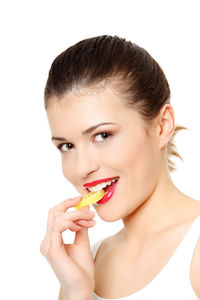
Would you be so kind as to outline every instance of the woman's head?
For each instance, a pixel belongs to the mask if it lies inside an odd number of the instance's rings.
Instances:
[[[87,192],[80,185],[99,179],[115,177],[120,177],[116,192],[118,196],[115,200],[116,211],[111,215],[109,209],[103,210],[105,206],[95,205],[101,217],[107,221],[113,221],[129,214],[143,203],[155,190],[160,180],[166,179],[169,160],[169,150],[174,151],[169,144],[175,132],[173,109],[170,104],[170,92],[168,83],[160,67],[146,51],[138,46],[117,37],[103,36],[84,40],[69,48],[58,56],[52,64],[45,90],[45,106],[55,145],[61,149],[63,174],[82,195]],[[85,135],[83,132],[95,125],[108,122],[113,124],[106,124]],[[127,206],[122,208],[122,199],[126,200]],[[107,201],[107,208],[113,202]],[[173,170],[170,164],[168,169]]]
[[[56,96],[57,100],[65,99],[68,101],[67,95],[74,94],[82,90],[89,88],[101,89],[107,86],[112,86],[123,101],[124,105],[137,111],[144,121],[145,129],[148,136],[153,128],[152,126],[163,105],[170,102],[170,90],[168,82],[160,66],[146,50],[131,42],[116,36],[103,35],[83,40],[70,47],[55,58],[51,67],[45,89],[45,109]],[[172,156],[176,156],[182,159],[176,150],[173,140],[178,131],[186,128],[182,126],[176,126],[172,137],[167,146],[167,155],[169,170],[174,172],[175,166],[170,158]]]

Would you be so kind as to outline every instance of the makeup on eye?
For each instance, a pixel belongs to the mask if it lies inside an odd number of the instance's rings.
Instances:
[[[100,132],[94,135],[94,137],[98,136],[99,135],[103,135],[101,136],[105,135],[107,135],[107,138],[105,138],[105,136],[104,137],[105,139],[104,142],[106,140],[113,135],[111,132],[110,132],[104,131],[106,132]],[[100,143],[101,143],[101,142],[100,141]]]
[[[92,136],[92,139],[97,136],[99,135],[103,135],[102,136],[104,135],[104,140],[103,141],[99,141],[96,143],[108,142],[106,141],[112,137],[110,136],[114,136],[112,135],[114,134],[109,131],[103,131],[98,133],[97,133]],[[57,146],[57,148],[62,152],[67,152],[70,150],[64,151],[62,150],[62,146],[65,145],[70,145],[75,146],[71,143],[62,143]],[[105,136],[106,134],[106,138]],[[71,147],[70,149],[72,149]]]

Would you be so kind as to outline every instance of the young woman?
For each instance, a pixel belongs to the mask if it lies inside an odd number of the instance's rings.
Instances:
[[[59,300],[119,299],[127,300],[165,300],[186,300],[200,299],[200,202],[181,192],[172,181],[169,173],[176,169],[171,159],[172,155],[181,158],[176,149],[173,138],[179,130],[187,128],[180,126],[176,126],[173,108],[170,103],[170,89],[166,78],[160,66],[146,50],[131,42],[116,36],[103,35],[83,40],[72,46],[58,56],[52,63],[45,89],[45,106],[52,136],[52,140],[61,153],[63,174],[82,196],[68,199],[50,209],[47,224],[47,232],[41,244],[41,251],[52,267],[60,283],[60,291]],[[78,204],[83,196],[91,190],[93,185],[98,190],[104,188],[106,195],[93,206],[99,217],[106,222],[114,222],[122,218],[124,228],[112,236],[99,240],[91,246],[88,237],[88,228],[94,226],[94,215],[88,206],[78,210],[67,210]],[[75,232],[74,244],[64,244],[61,233],[67,230]],[[106,181],[109,187],[98,185]]]

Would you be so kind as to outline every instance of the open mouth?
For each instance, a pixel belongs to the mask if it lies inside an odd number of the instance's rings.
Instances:
[[[94,203],[94,205],[103,204],[107,202],[111,199],[115,192],[120,177],[116,177],[114,182],[111,182],[111,184],[106,186],[107,187],[99,187],[99,190],[102,190],[103,189],[105,193],[104,192],[104,196],[101,199]],[[87,187],[86,189],[89,194],[91,192]],[[96,192],[98,192],[97,190]]]
[[[102,188],[104,191],[106,193],[110,191],[115,183],[119,180],[119,177],[116,177],[115,180],[115,182],[113,182],[109,185],[107,185],[107,186],[103,188],[102,186]],[[88,192],[89,194],[90,192],[90,191],[87,187],[86,189]]]
[[[109,186],[107,186],[104,188],[103,189],[105,192],[104,196],[100,200],[95,203],[99,204],[103,204],[107,202],[111,199],[114,194],[117,187],[119,178],[114,182],[111,182],[113,183]]]
[[[108,193],[112,188],[115,183],[116,185],[116,182],[117,182],[119,178],[116,178],[118,179],[114,182],[111,183],[111,185],[109,185],[102,189],[106,192],[104,193]]]

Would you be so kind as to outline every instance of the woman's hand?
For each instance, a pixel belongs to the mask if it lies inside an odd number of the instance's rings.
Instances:
[[[81,196],[69,199],[62,202],[56,206],[50,209],[48,216],[47,229],[44,239],[41,244],[40,249],[41,252],[45,257],[53,269],[60,283],[66,298],[70,300],[73,299],[89,299],[92,295],[95,285],[95,271],[93,258],[91,253],[88,232],[88,228],[93,226],[96,222],[92,220],[95,214],[90,214],[89,206],[76,211],[67,212],[68,208],[75,206],[80,202]],[[76,233],[74,243],[72,244],[64,244],[62,234],[67,229]]]

